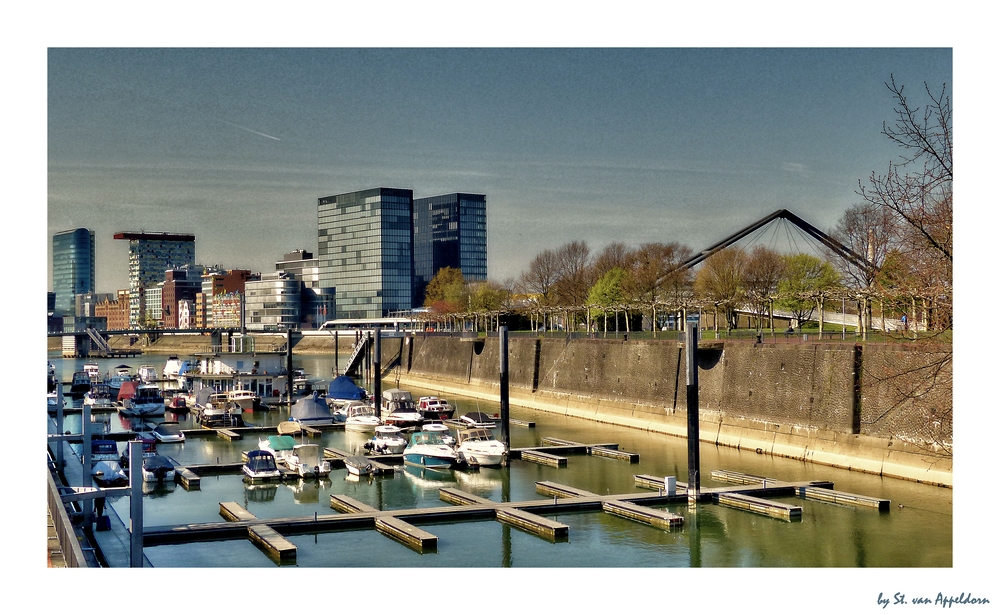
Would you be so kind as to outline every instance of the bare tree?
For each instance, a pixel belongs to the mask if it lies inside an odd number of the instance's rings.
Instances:
[[[871,300],[876,291],[874,285],[889,253],[894,249],[899,233],[899,227],[897,219],[891,210],[868,203],[859,203],[850,208],[843,214],[831,236],[847,247],[855,254],[864,258],[863,262],[849,259],[840,254],[829,252],[828,256],[840,269],[849,283],[854,288],[859,307],[859,328],[865,337],[871,326]]]
[[[747,260],[747,253],[740,248],[730,247],[715,253],[704,261],[695,278],[695,292],[718,309],[722,309],[729,328],[733,328],[737,325],[736,316],[736,309],[744,301],[744,276]],[[718,318],[716,318],[716,329],[718,329]]]
[[[743,276],[743,282],[746,300],[755,316],[757,333],[761,332],[765,318],[770,315],[773,301],[785,268],[785,262],[781,255],[776,251],[767,247],[758,245],[753,248],[746,260]]]
[[[537,295],[539,305],[546,306],[551,304],[554,298],[553,293],[555,285],[559,278],[559,268],[555,253],[549,248],[536,255],[531,262],[527,271],[522,274],[521,281],[527,293]]]

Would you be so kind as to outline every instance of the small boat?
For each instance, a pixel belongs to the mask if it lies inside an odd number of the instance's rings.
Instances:
[[[166,403],[166,408],[175,414],[180,413],[187,412],[189,408],[187,404],[187,397],[183,394],[178,393],[171,396]]]
[[[456,450],[461,462],[471,466],[498,466],[502,465],[507,454],[507,449],[505,445],[494,437],[493,433],[489,429],[479,428],[460,430],[458,436],[458,443]]]
[[[120,455],[116,442],[112,440],[92,440],[91,445],[91,472],[94,479],[100,486],[125,486],[128,482],[128,476],[122,468],[120,462]]]
[[[157,371],[155,367],[151,365],[142,365],[138,369],[137,376],[140,382],[147,383],[151,383],[157,380]]]
[[[102,382],[98,382],[93,384],[88,392],[84,395],[83,402],[84,406],[90,406],[91,411],[106,410],[116,410],[115,400],[108,385]]]
[[[161,455],[152,455],[154,456],[144,458],[142,462],[142,476],[144,482],[168,482],[174,480],[176,471],[174,464],[166,457]]]
[[[292,450],[290,455],[286,456],[286,463],[290,470],[297,473],[300,477],[320,477],[329,475],[331,468],[330,462],[322,457],[320,450],[319,445],[311,443],[296,444]],[[279,436],[282,437],[291,437],[289,436]]]
[[[47,393],[47,410],[53,411],[58,409],[59,400],[59,396],[57,392],[54,391]],[[65,398],[63,401],[63,407],[65,407]]]
[[[392,425],[380,425],[376,426],[374,435],[371,440],[365,443],[364,448],[368,451],[374,454],[392,454],[396,455],[401,454],[407,445],[407,440],[402,437],[400,428]]]
[[[85,363],[83,366],[83,371],[89,375],[91,382],[99,382],[101,379],[101,375],[99,365],[95,363]]]
[[[374,433],[376,429],[381,423],[380,419],[376,415],[373,407],[367,403],[359,401],[354,401],[346,403],[343,409],[346,415],[346,419],[345,430],[370,433]]]
[[[452,419],[454,415],[454,407],[444,399],[434,396],[424,396],[419,398],[417,406],[419,412],[428,420],[439,420],[443,421]]]
[[[156,440],[160,442],[185,442],[185,436],[179,423],[174,421],[166,421],[156,425],[152,431],[152,433]]]
[[[496,427],[496,421],[499,417],[489,415],[485,413],[476,411],[478,412],[471,412],[461,416],[459,420],[463,422],[469,427],[491,429]]]
[[[247,452],[247,460],[242,467],[242,471],[244,475],[244,480],[249,481],[261,481],[280,480],[282,472],[278,469],[274,455],[270,452],[265,450],[256,449]]]
[[[196,407],[198,412],[197,421],[201,426],[211,428],[240,427],[246,426],[242,414],[242,410],[239,406],[228,401],[227,394],[223,393],[215,393],[209,395],[204,404]]]
[[[315,392],[305,397],[299,399],[291,406],[289,420],[301,423],[303,425],[331,425],[337,422],[331,409],[324,399],[320,397],[319,392]]]
[[[123,364],[115,367],[113,373],[110,373],[106,380],[106,382],[110,387],[112,395],[117,396],[123,384],[127,382],[131,382],[135,379],[131,373],[131,367]]]
[[[422,424],[424,417],[417,409],[410,392],[396,388],[383,391],[381,403],[382,416],[385,423],[395,425],[403,429],[410,429],[418,427]]]
[[[142,443],[141,459],[146,459],[157,455],[156,445],[157,441],[153,435],[149,432],[137,433],[135,441]],[[129,465],[129,449],[127,445],[119,459],[119,463],[123,469],[128,469]]]
[[[90,389],[92,385],[92,381],[90,375],[84,370],[74,372],[69,393],[69,397],[76,399],[82,398]]]
[[[344,462],[349,474],[356,476],[363,476],[372,474],[374,466],[365,456],[356,455],[354,456],[345,457]]]
[[[122,399],[122,413],[131,416],[143,417],[150,416],[162,416],[165,411],[165,402],[161,391],[158,386],[151,384],[139,384],[135,389],[135,393],[129,398]],[[123,385],[122,390],[118,395],[121,399],[122,391],[126,391],[126,385]]]
[[[436,432],[417,431],[412,434],[409,443],[403,452],[404,462],[406,464],[431,468],[451,468],[458,464],[457,454],[453,448],[444,444],[440,434]]]
[[[449,446],[455,446],[457,442],[456,438],[452,435],[448,426],[439,421],[432,421],[423,424],[419,429],[422,431],[436,432],[440,434],[443,442]]]
[[[245,389],[235,389],[228,392],[228,400],[239,405],[244,412],[265,411],[270,410],[270,407],[263,403],[260,396],[251,390]]]
[[[278,423],[277,429],[278,435],[297,435],[301,433],[302,429],[302,424],[296,421],[283,421]]]

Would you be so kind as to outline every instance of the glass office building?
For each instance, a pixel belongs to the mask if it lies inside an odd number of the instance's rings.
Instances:
[[[319,287],[336,289],[336,312],[339,318],[378,318],[388,316],[392,313],[412,309],[413,291],[413,205],[412,191],[407,189],[375,188],[367,190],[318,198],[318,239]]]
[[[75,315],[75,295],[95,292],[95,233],[85,227],[56,233],[53,237],[52,275],[55,300],[53,308],[57,312],[67,315]]]
[[[165,280],[166,270],[194,264],[195,260],[195,235],[145,232],[123,232],[114,234],[115,239],[129,241],[129,328],[138,328],[146,316],[145,290]]]
[[[422,305],[427,285],[438,270],[445,267],[460,268],[466,281],[485,281],[487,277],[487,256],[486,199],[482,194],[453,193],[445,195],[416,199],[413,205],[414,233],[413,237],[414,269],[414,305]]]

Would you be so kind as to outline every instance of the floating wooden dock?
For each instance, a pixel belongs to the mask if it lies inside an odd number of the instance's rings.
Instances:
[[[340,494],[331,494],[331,508],[343,513],[357,513],[362,512],[369,513],[379,510],[356,499],[346,495]]]
[[[568,498],[573,497],[596,497],[597,494],[584,490],[548,481],[536,481],[536,491],[541,494],[556,497]]]
[[[251,525],[248,530],[250,540],[268,555],[282,563],[290,563],[296,560],[297,552],[296,546],[268,525],[265,524]]]
[[[711,475],[712,479],[722,482],[725,482],[744,485],[771,482],[773,485],[779,481],[777,479],[747,474],[726,470],[712,470]]]
[[[437,537],[407,522],[391,516],[377,518],[375,522],[377,531],[421,552],[434,551],[437,547]]]
[[[601,508],[607,513],[663,529],[669,529],[681,526],[685,518],[667,511],[638,505],[624,501],[604,501]]]
[[[665,491],[666,489],[665,480],[665,476],[656,476],[644,474],[634,475],[635,486],[644,488]],[[676,481],[675,485],[678,494],[682,493],[686,493],[687,483]]]
[[[230,429],[216,429],[216,434],[221,437],[225,439],[230,441],[237,440],[242,440],[243,437],[242,433],[237,432]]]
[[[824,488],[804,486],[796,489],[799,496],[807,499],[840,504],[875,508],[881,512],[886,512],[890,510],[890,500],[886,499],[882,499],[859,495],[836,491]]]
[[[568,458],[541,451],[531,450],[522,450],[520,453],[520,459],[526,461],[554,467],[562,467],[567,465]]]
[[[439,493],[440,499],[451,504],[463,506],[472,505],[490,505],[494,504],[491,500],[453,488],[440,488]]]
[[[718,504],[759,514],[788,521],[801,519],[802,507],[788,505],[739,493],[731,492],[729,493],[718,493],[713,496]]]
[[[496,512],[497,520],[553,541],[568,539],[569,526],[526,511],[513,508],[498,508]]]
[[[590,454],[594,456],[598,456],[635,463],[639,463],[639,454],[603,447],[590,447]]]
[[[257,517],[248,511],[241,505],[236,502],[224,502],[220,504],[220,515],[228,521],[256,521]]]

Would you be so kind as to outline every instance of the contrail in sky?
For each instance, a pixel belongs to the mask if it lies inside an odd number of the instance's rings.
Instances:
[[[239,128],[258,135],[271,139],[278,141],[282,139],[253,130],[249,128],[232,123],[224,120],[219,120],[233,127]]]

